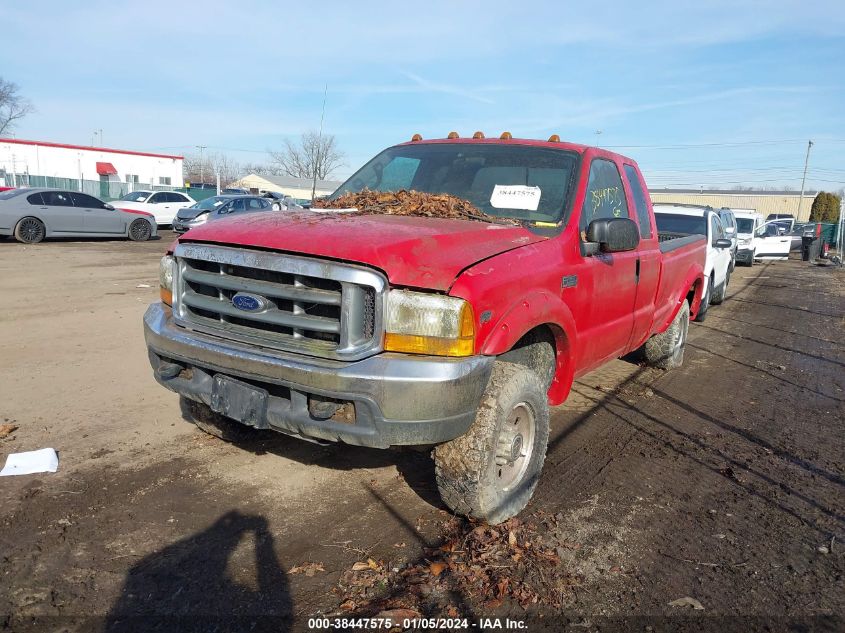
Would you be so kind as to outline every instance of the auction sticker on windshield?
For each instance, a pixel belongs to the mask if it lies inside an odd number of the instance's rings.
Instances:
[[[536,186],[516,185],[495,185],[490,200],[491,205],[495,208],[500,209],[515,209],[533,211],[537,211],[541,196],[541,188]]]

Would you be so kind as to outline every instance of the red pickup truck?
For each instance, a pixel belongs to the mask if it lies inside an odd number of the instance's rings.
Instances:
[[[385,192],[407,190],[457,196],[482,213],[462,219],[332,212],[267,213],[210,223],[183,234],[161,262],[161,302],[151,305],[144,316],[145,336],[156,380],[181,396],[183,405],[200,428],[225,438],[243,432],[246,426],[274,430],[305,439],[383,448],[412,445],[433,447],[437,482],[443,500],[456,512],[497,523],[519,512],[532,497],[545,457],[549,432],[549,407],[565,401],[575,378],[640,347],[646,362],[666,369],[681,365],[689,320],[696,315],[703,291],[704,236],[661,239],[641,173],[633,160],[605,150],[562,142],[503,138],[448,139],[411,141],[384,150],[349,178],[331,197],[367,190]]]

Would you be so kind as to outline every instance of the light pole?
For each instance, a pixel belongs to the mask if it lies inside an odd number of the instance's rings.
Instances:
[[[201,181],[201,185],[204,185],[204,170],[203,151],[208,147],[206,146],[199,145],[195,146],[200,150],[200,159]]]
[[[810,151],[813,145],[813,141],[809,139],[805,161],[804,170],[802,180],[801,191],[799,199],[799,204],[797,216],[796,221],[802,221],[801,215],[802,205],[804,195],[805,187],[806,176],[807,174]]]

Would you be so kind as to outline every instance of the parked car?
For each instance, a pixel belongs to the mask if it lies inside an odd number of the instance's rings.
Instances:
[[[731,259],[730,270],[732,273],[735,267],[738,246],[738,241],[736,227],[736,218],[733,210],[724,206],[718,211],[721,222],[725,232],[725,236],[732,241],[731,252]]]
[[[178,233],[183,233],[206,222],[244,214],[264,211],[279,210],[280,204],[263,197],[256,196],[222,195],[206,199],[191,206],[178,211],[172,226],[173,230]]]
[[[262,191],[259,192],[261,196],[278,202],[281,210],[303,210],[304,208],[291,196],[277,192],[271,191]]]
[[[157,382],[177,393],[199,427],[224,438],[246,433],[249,426],[316,440],[382,448],[405,445],[433,446],[437,483],[443,500],[453,511],[497,523],[519,512],[531,498],[543,464],[549,435],[549,406],[565,401],[575,378],[638,348],[649,364],[667,369],[682,365],[689,319],[697,314],[704,288],[705,240],[701,235],[659,241],[648,191],[634,160],[605,150],[560,142],[511,139],[416,140],[384,150],[349,178],[334,194],[402,190],[453,195],[470,202],[486,216],[469,213],[463,219],[409,215],[265,213],[240,222],[209,222],[180,237],[161,262],[161,302],[151,305],[144,317],[146,343]]]
[[[153,215],[158,225],[170,225],[179,209],[197,202],[191,196],[180,192],[158,191],[159,192],[141,190],[127,194],[112,204],[117,208],[129,210],[144,211]]]
[[[133,211],[118,209],[88,194],[47,188],[14,189],[0,193],[0,235],[7,236],[14,235],[19,242],[36,243],[50,237],[94,237],[123,236],[135,241],[145,241],[157,235],[156,223],[151,214],[141,211]]]
[[[737,234],[738,246],[736,260],[748,266],[753,266],[754,260],[754,236],[756,231],[764,222],[762,215],[754,211],[735,210],[734,212],[737,226]]]
[[[704,275],[708,282],[702,287],[701,306],[695,320],[700,322],[704,320],[710,305],[717,305],[723,303],[730,280],[732,256],[731,249],[733,242],[726,236],[719,213],[711,207],[707,206],[672,204],[654,204],[657,228],[661,238],[680,238],[690,235],[705,235],[707,239],[706,258],[704,265]]]
[[[791,235],[784,231],[784,219],[777,218],[772,220],[765,222],[757,228],[754,237],[754,260],[787,260],[790,252],[792,241]]]
[[[767,215],[766,222],[773,221],[778,228],[781,234],[787,233],[791,232],[796,221],[794,216],[791,214],[780,214],[775,213]]]

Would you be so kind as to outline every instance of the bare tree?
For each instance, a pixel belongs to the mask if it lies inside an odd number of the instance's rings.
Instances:
[[[275,164],[286,174],[292,177],[325,179],[343,165],[345,154],[337,148],[336,140],[333,135],[320,135],[314,131],[303,134],[298,144],[286,139],[284,149],[278,152],[268,151]]]
[[[277,164],[255,163],[247,163],[242,166],[241,173],[248,174],[253,173],[259,175],[284,175],[287,173]]]
[[[34,106],[26,99],[19,94],[17,85],[0,77],[0,137],[15,128],[16,122],[28,114],[34,111]]]
[[[183,178],[190,183],[215,183],[217,174],[220,175],[221,186],[226,186],[237,180],[240,174],[240,167],[238,163],[225,154],[219,153],[211,153],[201,156],[194,154],[184,156],[183,164]]]

